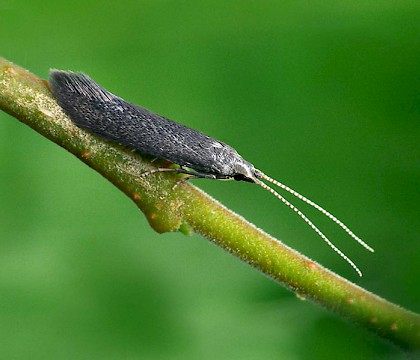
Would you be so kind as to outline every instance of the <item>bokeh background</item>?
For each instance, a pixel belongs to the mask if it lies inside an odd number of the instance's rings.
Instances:
[[[360,280],[348,265],[330,249],[298,217],[264,190],[246,183],[198,180],[194,183],[260,227],[324,265],[373,292],[414,311],[420,311],[419,222],[419,7],[416,1],[169,1],[65,1],[0,1],[0,54],[46,79],[49,68],[82,70],[118,95],[228,143],[259,168],[329,209],[377,250],[371,255],[320,215],[295,201],[361,268],[365,276]],[[0,359],[403,359],[405,355],[389,344],[293,294],[199,236],[187,237],[179,233],[159,235],[152,230],[134,204],[103,178],[65,151],[6,114],[0,113]]]

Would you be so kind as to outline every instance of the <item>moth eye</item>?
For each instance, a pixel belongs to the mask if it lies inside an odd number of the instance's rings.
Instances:
[[[233,176],[234,180],[239,181],[254,182],[253,180],[248,177],[244,176],[246,175],[240,174],[236,174]]]

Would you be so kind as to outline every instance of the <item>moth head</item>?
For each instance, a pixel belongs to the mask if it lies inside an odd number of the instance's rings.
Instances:
[[[257,177],[256,171],[257,171],[252,164],[243,160],[244,161],[237,162],[235,163],[234,168],[234,172],[233,179],[237,181],[244,181],[254,183],[258,182],[257,181]]]

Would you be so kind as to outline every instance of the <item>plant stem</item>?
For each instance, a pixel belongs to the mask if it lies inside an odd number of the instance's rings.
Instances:
[[[402,348],[415,351],[420,349],[420,316],[385,300],[353,284],[286,246],[235,214],[189,183],[184,183],[172,189],[180,178],[173,174],[163,173],[155,176],[141,177],[143,172],[156,167],[140,155],[118,145],[107,142],[75,126],[58,105],[49,90],[48,83],[25,70],[0,57],[0,108],[67,150],[105,177],[132,199],[143,212],[152,227],[159,232],[175,231],[181,228],[184,232],[188,232],[189,227],[236,256],[274,279],[302,297],[310,300],[398,345]]]

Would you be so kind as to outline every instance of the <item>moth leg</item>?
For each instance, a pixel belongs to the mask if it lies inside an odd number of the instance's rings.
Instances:
[[[143,177],[155,174],[155,173],[164,172],[178,172],[178,169],[166,168],[156,168],[158,169],[154,169],[147,171],[146,171],[140,174],[140,177]]]
[[[190,174],[178,180],[172,188],[172,190],[175,190],[178,186],[186,183],[191,179],[195,178],[199,178],[200,177],[195,174]]]
[[[187,182],[189,180],[195,178],[201,178],[216,179],[216,176],[212,174],[200,173],[191,171],[183,168],[184,167],[180,167],[178,168],[159,168],[144,172],[140,175],[142,177],[150,175],[161,172],[174,172],[179,174],[180,173],[187,175],[187,176],[178,180],[172,188],[172,190],[175,190],[178,186],[183,184]]]
[[[196,175],[196,173],[182,168],[159,168],[155,169],[151,169],[153,170],[146,171],[139,175],[142,177],[150,175],[157,173],[164,172],[168,172],[181,173],[194,176]]]
[[[179,168],[159,168],[146,171],[139,175],[141,176],[141,177],[150,175],[161,172],[174,172],[180,174],[184,174],[189,175],[188,179],[191,178],[199,178],[216,179],[216,176],[213,174],[201,173],[188,170],[181,167]]]

